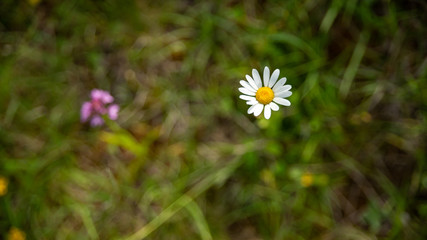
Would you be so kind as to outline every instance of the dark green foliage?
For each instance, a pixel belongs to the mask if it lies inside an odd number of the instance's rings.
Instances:
[[[426,171],[427,145],[427,30],[426,5],[420,1],[305,0],[301,1],[120,1],[42,0],[38,3],[5,0],[0,3],[0,175],[8,180],[8,191],[0,200],[0,239],[6,238],[11,227],[18,227],[31,239],[217,239],[427,239],[427,175]],[[238,98],[239,81],[254,68],[260,70],[265,66],[279,68],[292,86],[291,107],[282,107],[268,120],[247,115],[247,105]],[[80,122],[79,110],[92,88],[100,88],[111,92],[121,107],[119,121],[100,128],[92,128]]]

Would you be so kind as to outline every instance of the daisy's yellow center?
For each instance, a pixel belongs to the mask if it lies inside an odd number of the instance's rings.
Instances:
[[[256,100],[260,103],[264,104],[269,104],[274,98],[274,93],[272,89],[268,87],[262,87],[258,89],[256,93]]]

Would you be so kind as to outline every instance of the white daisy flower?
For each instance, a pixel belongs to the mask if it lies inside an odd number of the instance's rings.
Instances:
[[[271,115],[271,110],[276,111],[280,110],[278,104],[285,106],[291,106],[290,100],[284,99],[292,95],[291,89],[291,85],[284,85],[287,80],[285,76],[279,80],[278,79],[280,71],[279,69],[274,70],[270,78],[270,69],[265,66],[263,74],[263,82],[261,81],[261,77],[256,69],[252,69],[252,76],[246,75],[247,81],[241,80],[240,83],[243,87],[239,88],[239,91],[244,94],[239,96],[241,99],[246,100],[248,105],[251,105],[248,110],[248,114],[254,114],[254,116],[259,116],[264,109],[264,118],[269,119]]]

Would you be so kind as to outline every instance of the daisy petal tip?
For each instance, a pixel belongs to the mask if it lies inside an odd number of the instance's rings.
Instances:
[[[252,76],[254,81],[257,86],[256,90],[257,89],[259,88],[262,87],[262,83],[261,78],[258,71],[256,69],[252,69]]]
[[[272,100],[275,102],[281,105],[286,106],[290,106],[290,104],[291,104],[289,100],[282,98],[278,97],[276,97]]]
[[[271,110],[270,105],[266,105],[264,109],[264,115],[265,119],[268,119],[266,120],[270,119],[271,115]]]
[[[260,115],[264,108],[264,105],[260,104],[258,104],[254,109],[254,116],[256,117]]]
[[[246,88],[242,87],[238,89],[240,92],[246,95],[253,96],[255,96],[255,92],[253,90],[249,90]]]

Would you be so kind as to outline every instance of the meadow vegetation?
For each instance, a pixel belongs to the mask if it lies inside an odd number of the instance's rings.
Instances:
[[[427,6],[423,1],[353,0],[309,0],[143,1],[117,0],[95,1],[73,0],[1,0],[0,5],[0,238],[18,240],[19,230],[29,239],[231,239],[235,240],[280,239],[427,239],[427,40]],[[248,105],[238,97],[239,81],[254,68],[261,71],[265,66],[279,70],[292,86],[291,107],[283,107],[268,120],[247,115]],[[118,119],[98,128],[80,122],[80,108],[93,88],[108,90],[120,107]]]

